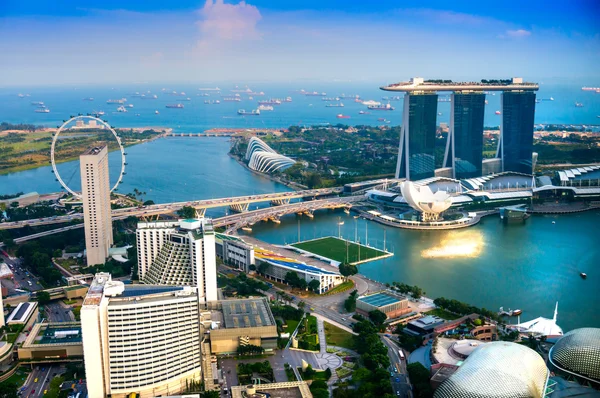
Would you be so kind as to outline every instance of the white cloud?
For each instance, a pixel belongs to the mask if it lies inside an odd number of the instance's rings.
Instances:
[[[243,1],[236,4],[225,4],[223,0],[206,0],[205,6],[200,10],[201,21],[196,22],[202,35],[201,42],[216,41],[231,41],[255,39],[259,39],[261,36],[257,29],[257,25],[262,17],[258,8]]]
[[[523,29],[519,29],[515,30],[507,30],[506,32],[506,36],[510,38],[520,38],[527,37],[531,35],[531,32]]]

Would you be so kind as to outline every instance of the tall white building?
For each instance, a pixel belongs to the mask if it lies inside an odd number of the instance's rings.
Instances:
[[[198,290],[198,295],[201,302],[217,300],[217,278],[215,244],[215,236],[211,221],[207,219],[188,219],[175,222],[140,222],[136,232],[138,255],[138,268],[139,278],[143,283],[159,285],[195,286]]]
[[[80,168],[84,217],[84,227],[85,231],[87,264],[92,265],[103,264],[108,256],[110,247],[113,243],[113,238],[111,214],[108,152],[106,144],[90,148],[80,156]]]
[[[81,319],[84,357],[89,398],[102,398],[109,396],[116,398],[124,398],[132,393],[137,393],[142,398],[173,395],[184,392],[187,384],[202,381],[201,372],[201,332],[199,300],[197,289],[191,287],[171,286],[125,285],[120,281],[112,281],[109,273],[98,273],[91,284],[81,310]]]

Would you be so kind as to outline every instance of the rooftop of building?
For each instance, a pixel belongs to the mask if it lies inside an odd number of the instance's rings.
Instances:
[[[235,386],[231,387],[231,394],[232,398],[251,398],[268,397],[268,396],[280,398],[308,398],[312,396],[307,383],[304,381],[295,381],[291,382],[287,382],[264,384],[253,386]]]
[[[100,153],[107,145],[104,143],[99,143],[96,145],[88,148],[84,151],[83,155],[96,155]]]
[[[441,91],[450,92],[473,91],[477,92],[490,91],[537,91],[540,86],[536,83],[523,82],[522,78],[482,80],[478,82],[454,82],[451,80],[444,80],[440,79],[434,80],[425,80],[422,78],[412,78],[408,81],[400,82],[381,87],[379,88],[386,91],[415,92],[436,92]]]
[[[431,315],[427,315],[427,316],[414,320],[413,320],[408,323],[418,327],[425,328],[430,328],[442,323],[446,321],[445,320],[439,317]]]
[[[389,293],[385,292],[377,292],[375,293],[359,297],[358,296],[358,300],[365,303],[380,308],[392,304],[400,302],[405,299],[399,296],[393,295]]]
[[[19,304],[6,320],[6,323],[15,322],[20,322],[24,323],[30,315],[35,309],[37,305],[37,302],[24,302]]]
[[[60,323],[39,323],[35,324],[30,333],[23,344],[23,348],[32,347],[43,345],[54,345],[77,344],[82,344],[82,339],[81,322],[62,322]]]
[[[221,301],[224,327],[228,329],[235,328],[245,328],[254,327],[275,326],[275,321],[267,302],[262,298],[253,298],[249,299],[243,299],[225,300]]]

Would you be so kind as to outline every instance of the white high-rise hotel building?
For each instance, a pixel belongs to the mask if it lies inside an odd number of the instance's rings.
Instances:
[[[200,303],[196,288],[176,286],[125,285],[119,281],[112,281],[109,273],[98,273],[92,282],[81,309],[81,321],[88,394],[90,398],[102,398],[109,396],[116,398],[125,398],[133,392],[142,398],[173,395],[184,392],[189,382],[202,382],[201,367],[201,346]]]
[[[108,256],[110,247],[113,243],[113,238],[111,214],[108,152],[106,144],[90,148],[80,156],[80,168],[84,217],[84,226],[85,232],[87,264],[92,265],[103,264]]]
[[[158,285],[172,285],[197,287],[200,302],[217,301],[217,278],[215,244],[215,237],[212,225],[209,219],[189,219],[175,222],[169,221],[145,222],[139,222],[136,234],[137,242],[139,279],[144,283]]]

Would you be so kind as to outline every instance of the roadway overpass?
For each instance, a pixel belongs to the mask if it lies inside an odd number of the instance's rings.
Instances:
[[[113,220],[126,218],[130,216],[140,217],[147,216],[153,216],[175,212],[186,206],[194,207],[197,211],[198,216],[202,217],[207,209],[223,207],[228,206],[236,211],[246,211],[251,203],[270,202],[276,205],[287,204],[293,199],[300,199],[305,198],[314,199],[334,195],[339,195],[343,189],[342,187],[272,193],[213,199],[159,204],[137,207],[118,209],[112,211]],[[21,228],[27,226],[35,226],[56,224],[84,219],[82,212],[69,215],[51,217],[40,219],[34,219],[21,221],[0,223],[0,229],[8,229]]]

